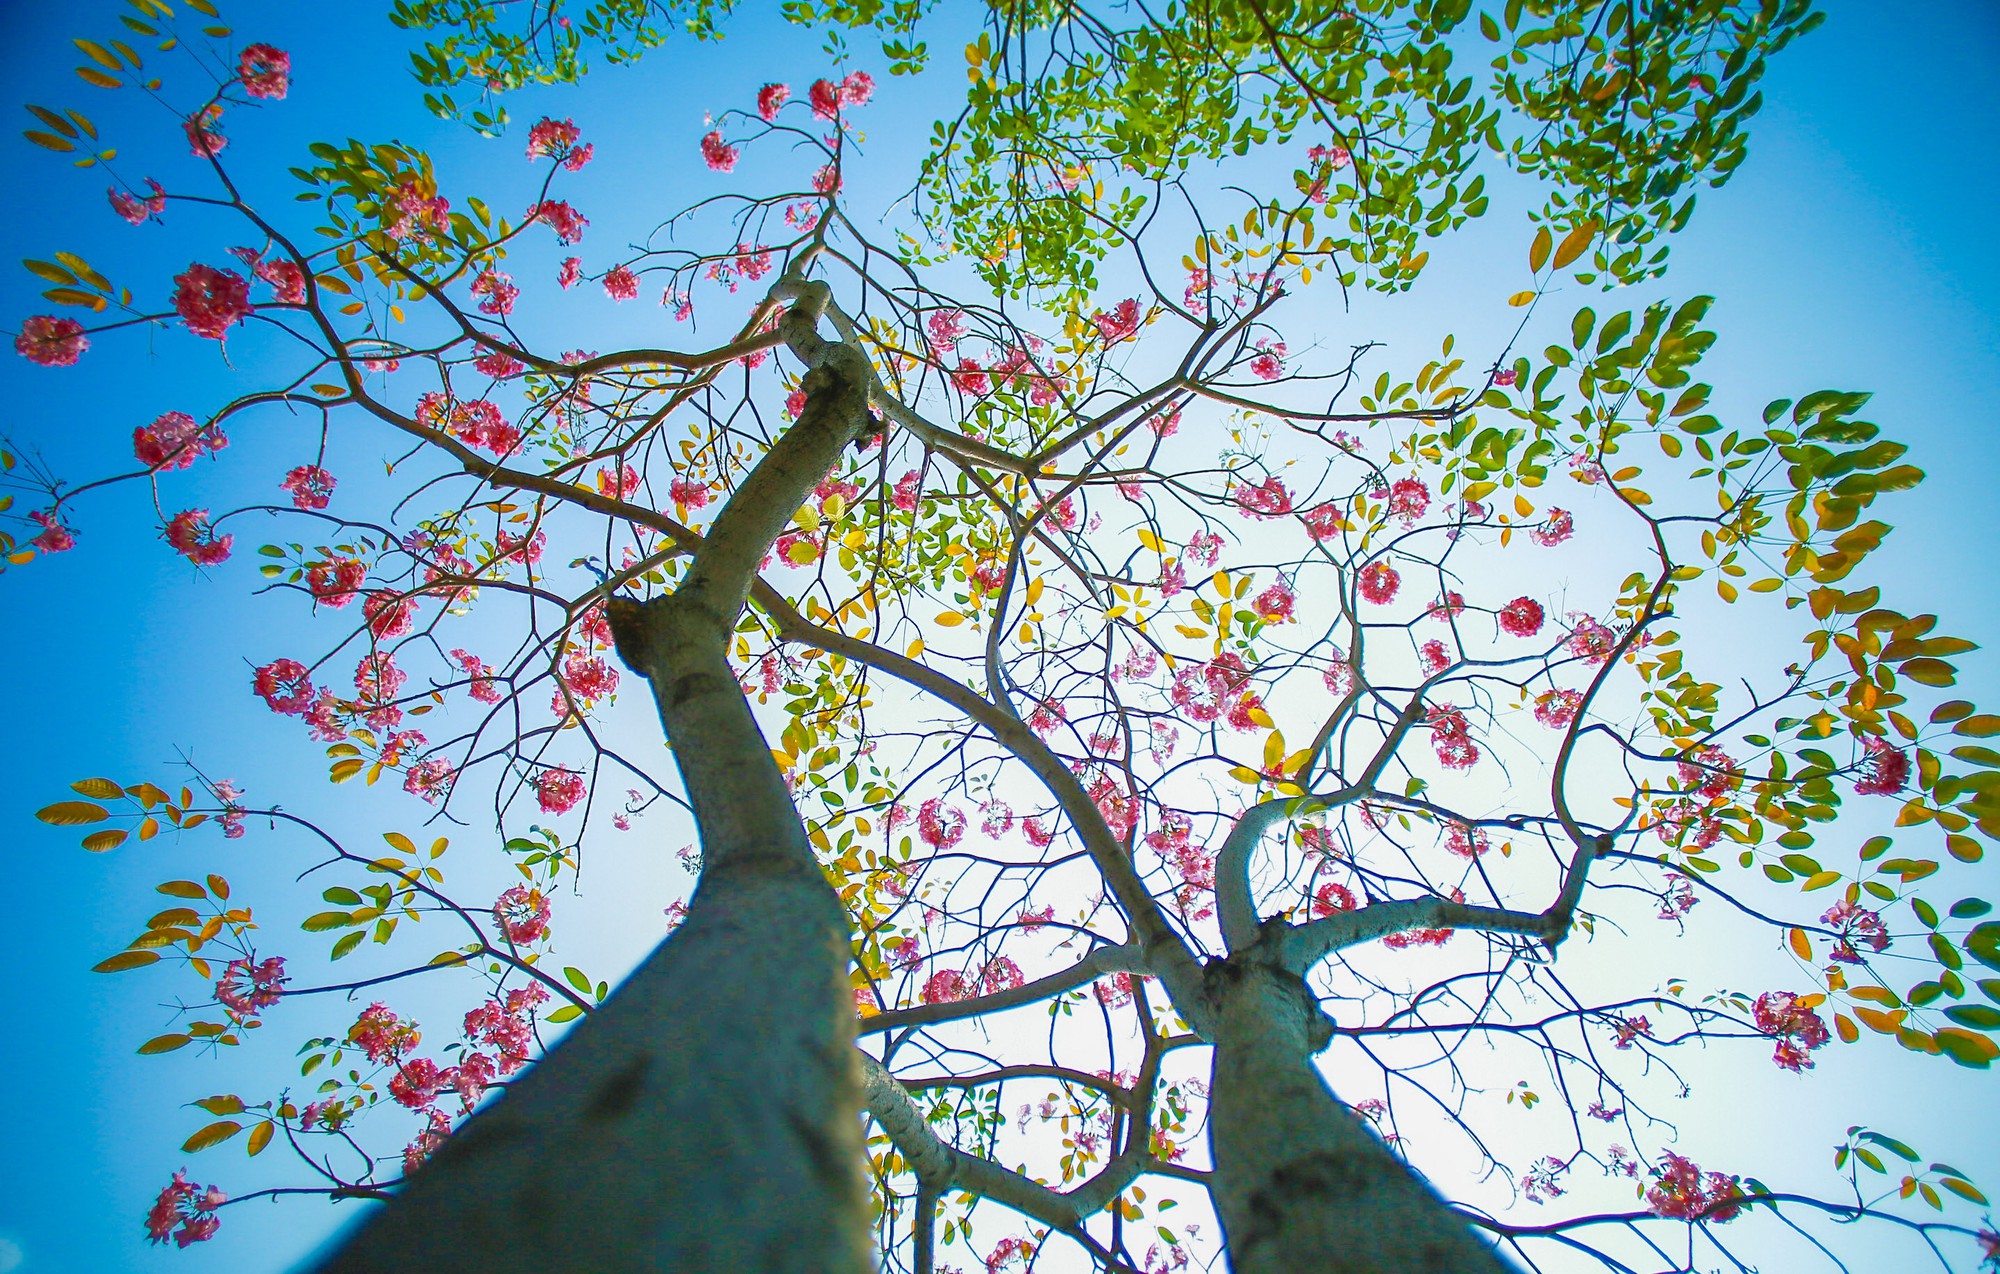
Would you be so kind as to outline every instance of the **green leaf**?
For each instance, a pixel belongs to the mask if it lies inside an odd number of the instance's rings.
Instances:
[[[592,984],[588,977],[575,967],[564,967],[563,972],[564,978],[572,988],[585,995],[589,995],[592,990]]]
[[[312,915],[302,922],[301,928],[309,932],[321,932],[348,926],[352,922],[349,913],[340,911],[327,911]]]
[[[546,1015],[544,1020],[550,1023],[563,1023],[582,1016],[584,1010],[573,1004],[568,1004],[560,1007]]]
[[[329,958],[336,961],[349,953],[366,938],[366,930],[357,930],[339,938],[331,949]]]
[[[141,1055],[157,1054],[181,1048],[190,1042],[192,1037],[188,1034],[174,1033],[156,1037],[141,1045],[137,1051]]]
[[[1959,1025],[1982,1030],[1992,1030],[2000,1027],[2000,1010],[1986,1005],[1959,1005],[1944,1009],[1945,1016]]]

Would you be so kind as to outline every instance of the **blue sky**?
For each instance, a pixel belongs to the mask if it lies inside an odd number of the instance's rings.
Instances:
[[[92,856],[30,815],[87,774],[170,783],[183,750],[210,771],[364,839],[419,820],[400,792],[330,795],[319,755],[245,693],[248,666],[307,633],[302,607],[249,596],[249,569],[198,576],[156,540],[151,511],[132,486],[86,506],[78,550],[0,579],[17,718],[7,761],[12,808],[17,1040],[0,1067],[16,1109],[8,1188],[0,1191],[0,1274],[17,1247],[19,1270],[290,1269],[343,1215],[315,1201],[228,1212],[225,1239],[181,1254],[146,1251],[138,1236],[145,1203],[173,1169],[187,1163],[199,1180],[249,1177],[234,1145],[190,1158],[177,1148],[199,1117],[179,1103],[243,1084],[252,1059],[134,1058],[134,1044],[165,1027],[165,980],[89,973],[161,906],[155,882],[219,869],[248,894],[288,879],[299,865],[257,834],[225,847],[205,836]],[[1953,630],[1977,637],[2000,628],[1986,546],[1997,529],[1991,387],[2000,381],[2000,261],[1988,229],[2000,179],[1991,121],[2000,118],[2000,10],[1967,0],[1914,7],[1851,3],[1773,64],[1748,163],[1727,189],[1706,195],[1666,283],[1676,296],[1713,292],[1720,346],[1704,374],[1747,403],[1826,386],[1875,390],[1869,415],[1912,446],[1931,481],[1899,506],[1885,572]],[[600,149],[589,201],[594,249],[637,236],[710,182],[692,157],[704,111],[742,102],[766,78],[805,82],[826,69],[814,42],[765,22],[717,47],[668,49],[579,93],[512,99],[516,119],[574,114]],[[396,33],[371,15],[332,31],[300,6],[234,16],[246,36],[293,50],[296,88],[283,106],[231,122],[232,135],[275,161],[266,188],[286,194],[281,168],[308,139],[395,135],[432,148],[442,167],[526,189],[518,136],[487,144],[423,115],[401,73]],[[227,381],[213,344],[175,334],[104,341],[70,373],[5,361],[0,430],[73,477],[129,458],[130,428],[173,406],[214,407]],[[2000,1188],[2000,1129],[1988,1078],[1879,1051],[1802,1092],[1791,1118],[1816,1158],[1848,1122],[1884,1127]],[[160,263],[215,250],[192,217],[131,232],[106,209],[102,181],[16,140],[9,141],[17,185],[0,218],[16,258],[72,249],[135,291],[165,291]],[[88,17],[17,5],[0,72],[19,100],[78,107],[135,140],[146,115],[135,98],[85,89],[70,73],[69,36],[109,31],[111,6],[88,5]],[[1514,224],[1439,253],[1425,292],[1444,314],[1459,287],[1504,295],[1526,238]],[[892,159],[928,120],[932,95],[956,91],[953,65],[915,85],[885,82],[874,149]],[[296,461],[304,427],[239,430],[226,462],[278,472]],[[597,977],[628,967],[644,946],[608,925],[563,950]],[[277,1012],[259,1053],[279,1074],[287,1043],[308,1031]],[[2000,698],[2000,672],[1989,654],[1967,660],[1969,698]],[[44,309],[25,271],[0,279],[6,314]],[[207,475],[198,467],[169,499],[198,504]],[[578,296],[575,321],[602,324],[602,300]],[[232,341],[230,359],[253,373],[260,350]],[[654,835],[674,845],[692,837],[664,820]],[[681,888],[671,864],[658,868],[661,890]],[[348,457],[358,473],[374,458],[364,447]]]

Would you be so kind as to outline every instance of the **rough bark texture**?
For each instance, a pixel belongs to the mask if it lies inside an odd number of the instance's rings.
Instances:
[[[621,657],[649,679],[700,829],[705,866],[686,921],[609,1000],[492,1107],[477,1116],[323,1267],[330,1274],[412,1270],[498,1274],[559,1271],[861,1271],[869,1267],[854,1010],[846,975],[850,955],[847,918],[817,864],[782,779],[725,656],[759,560],[815,482],[867,422],[859,351],[819,345],[802,418],[775,444],[717,517],[676,592],[643,604],[615,600],[608,609]]]
[[[1310,1059],[1327,1042],[1326,1023],[1297,974],[1235,956],[1212,972],[1215,1028],[1211,1098],[1211,1145],[1214,1162],[1213,1194],[1235,1274],[1311,1271],[1315,1274],[1505,1274],[1507,1267],[1331,1093]]]

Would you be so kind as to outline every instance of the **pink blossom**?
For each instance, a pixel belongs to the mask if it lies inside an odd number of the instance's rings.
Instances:
[[[550,916],[549,900],[539,889],[524,885],[516,885],[503,892],[493,905],[493,914],[509,942],[521,946],[538,940],[547,935]]]
[[[1515,599],[1502,608],[1498,615],[1498,621],[1501,629],[1511,635],[1524,638],[1533,636],[1540,631],[1544,621],[1544,611],[1539,603],[1530,598],[1524,596]]]
[[[1887,949],[1891,940],[1879,913],[1849,901],[1838,902],[1822,915],[1821,922],[1837,929],[1839,936],[1831,953],[1831,959],[1844,963],[1859,963],[1863,960],[1853,944],[1858,937],[1878,953]]]
[[[712,493],[710,487],[705,483],[683,478],[676,478],[669,484],[669,496],[676,505],[696,509],[704,507],[709,503]]]
[[[333,476],[322,467],[311,465],[294,467],[280,484],[280,489],[292,492],[295,506],[301,509],[316,510],[326,508],[337,483]]]
[[[260,962],[244,958],[231,960],[215,986],[215,996],[218,1002],[239,1013],[253,1013],[276,1004],[283,994],[282,987],[288,981],[282,957],[271,957]]]
[[[1250,362],[1251,373],[1264,381],[1275,381],[1284,374],[1283,360],[1287,352],[1285,343],[1263,338],[1256,341],[1256,348],[1262,352]]]
[[[941,798],[933,797],[923,802],[919,809],[918,828],[920,840],[937,850],[948,849],[958,844],[966,829],[967,821],[965,814],[959,809],[945,806]]]
[[[814,81],[809,90],[809,103],[814,117],[824,120],[832,120],[837,117],[841,103],[840,87],[825,79]]]
[[[1185,556],[1189,562],[1206,567],[1212,567],[1216,565],[1223,542],[1219,535],[1206,532],[1198,532],[1190,537],[1185,547]]]
[[[401,595],[392,590],[376,590],[365,594],[363,601],[365,623],[375,639],[385,641],[408,634],[413,628],[418,598],[413,595]]]
[[[1544,522],[1529,532],[1530,538],[1543,547],[1555,547],[1571,538],[1574,528],[1572,516],[1567,512],[1558,508],[1551,508],[1546,511]]]
[[[550,117],[545,117],[530,129],[529,142],[526,153],[528,158],[549,157],[558,160],[568,171],[576,171],[589,162],[594,153],[594,144],[577,145],[580,138],[580,130],[570,118],[559,122]]]
[[[1110,313],[1099,312],[1091,317],[1102,341],[1107,347],[1134,336],[1142,320],[1142,313],[1137,298],[1129,298],[1119,302]]]
[[[1864,756],[1860,764],[1861,777],[1855,786],[1856,793],[1863,795],[1892,795],[1902,791],[1908,781],[1911,766],[1908,753],[1889,744],[1884,739],[1872,737],[1864,740]]]
[[[38,314],[25,319],[13,347],[20,355],[39,365],[52,367],[73,366],[91,343],[83,334],[82,325],[74,319]]]
[[[867,104],[871,98],[875,87],[874,79],[866,71],[856,70],[848,74],[840,83],[839,92],[841,104],[845,106],[858,106]]]
[[[254,43],[244,47],[239,56],[237,70],[237,77],[251,97],[272,100],[281,100],[286,96],[291,65],[289,54],[266,44]]]
[[[307,669],[296,660],[280,658],[256,669],[253,680],[253,692],[263,697],[274,712],[290,715],[304,714],[312,699],[314,691]]]
[[[252,312],[247,281],[233,271],[222,270],[196,263],[174,278],[176,289],[172,299],[172,305],[192,333],[209,339],[222,340],[229,327],[241,322]]]
[[[775,121],[780,109],[790,97],[789,87],[781,83],[769,83],[760,88],[756,96],[757,109],[761,118],[768,122]]]
[[[566,202],[543,200],[530,208],[525,216],[528,221],[538,221],[550,226],[554,231],[560,244],[569,245],[579,241],[590,222]]]
[[[992,957],[980,972],[981,990],[988,995],[1017,988],[1024,984],[1023,974],[1013,960],[1003,955]]]
[[[106,191],[114,210],[129,223],[136,226],[142,224],[149,218],[158,219],[163,214],[166,203],[166,193],[157,181],[149,178],[147,183],[152,193],[143,199],[113,187]]]
[[[360,1048],[371,1062],[381,1065],[399,1058],[417,1046],[421,1040],[421,1033],[414,1023],[405,1023],[383,1003],[375,1002],[361,1013],[347,1035],[348,1042]]]
[[[948,1003],[967,998],[974,993],[974,986],[957,970],[939,970],[926,981],[921,993],[922,1002],[927,1004]]]
[[[1266,519],[1289,513],[1293,507],[1293,496],[1280,478],[1270,477],[1257,487],[1241,486],[1236,489],[1233,498],[1244,516]]]
[[[1704,1182],[1702,1169],[1690,1160],[1670,1152],[1664,1156],[1653,1185],[1644,1192],[1648,1209],[1659,1217],[1726,1223],[1740,1214],[1743,1195],[1737,1178],[1714,1172],[1707,1173]]]
[[[1020,820],[1023,834],[1030,844],[1037,848],[1047,848],[1053,841],[1056,830],[1053,820],[1046,825],[1038,816],[1028,816]]]
[[[472,293],[479,298],[478,309],[483,313],[501,318],[511,313],[519,293],[519,287],[513,284],[510,276],[490,268],[483,271],[475,278],[471,288]]]
[[[1518,377],[1516,370],[1512,368],[1502,368],[1494,374],[1495,385],[1502,387],[1512,387],[1517,383]]]
[[[712,171],[731,172],[735,166],[740,154],[739,148],[725,143],[719,131],[713,131],[703,137],[700,144],[700,150],[703,160]]]
[[[1471,768],[1480,758],[1480,750],[1470,739],[1468,723],[1463,712],[1448,703],[1428,709],[1427,723],[1432,733],[1432,743],[1439,760],[1448,770],[1465,770]]]
[[[552,767],[541,770],[532,781],[537,793],[538,804],[544,812],[555,814],[566,813],[582,800],[587,790],[582,773],[562,767]]]
[[[979,361],[970,357],[962,357],[959,362],[958,369],[951,374],[953,385],[961,392],[975,397],[985,397],[992,393],[992,382]],[[69,320],[56,320],[64,323]]]
[[[1358,903],[1353,893],[1344,886],[1334,882],[1323,883],[1314,893],[1310,912],[1316,919],[1343,912],[1357,909]]]
[[[1434,638],[1424,642],[1419,651],[1420,663],[1426,676],[1433,676],[1449,667],[1453,659],[1443,640]]]
[[[407,771],[403,790],[434,805],[447,794],[456,778],[456,771],[444,756],[431,756],[419,761]]]
[[[163,533],[170,545],[198,566],[218,565],[228,559],[234,535],[217,535],[209,521],[207,509],[189,509],[174,515]]]
[[[31,545],[44,554],[50,554],[67,551],[74,547],[74,536],[71,530],[62,523],[57,509],[31,511],[27,516],[43,529],[29,541]]]
[[[1252,604],[1253,611],[1268,624],[1290,622],[1293,618],[1295,595],[1283,581],[1279,581],[1257,595]]]
[[[151,469],[164,471],[186,469],[198,456],[215,453],[229,444],[218,424],[198,425],[187,413],[172,411],[161,414],[149,425],[135,428],[133,436],[134,457]]]
[[[940,309],[931,312],[927,317],[926,326],[933,347],[940,355],[952,353],[966,330],[967,315],[960,309]]]
[[[1341,509],[1330,501],[1314,507],[1302,514],[1302,520],[1309,536],[1314,542],[1322,542],[1333,537],[1340,528],[1344,520]]]
[[[1546,692],[1537,696],[1534,702],[1534,714],[1538,722],[1552,729],[1565,729],[1573,722],[1582,705],[1583,696],[1580,691],[1560,689]]]
[[[838,163],[829,162],[816,170],[811,180],[812,187],[816,193],[829,197],[838,194],[842,187],[842,179]]]
[[[1831,1039],[1824,1023],[1813,1009],[1802,1004],[1800,997],[1790,992],[1773,991],[1760,994],[1753,1007],[1753,1022],[1759,1031],[1780,1040],[1773,1059],[1781,1068],[1799,1072],[1814,1066],[1807,1053],[1826,1044]]]
[[[1398,518],[1406,525],[1413,524],[1428,510],[1431,500],[1431,493],[1428,486],[1420,479],[1410,475],[1395,481],[1390,487],[1387,504],[1387,513]]]
[[[162,1244],[171,1236],[180,1248],[212,1238],[219,1228],[219,1219],[212,1214],[227,1200],[221,1189],[212,1186],[204,1188],[188,1182],[184,1169],[175,1172],[169,1184],[162,1189],[148,1213],[144,1223],[149,1241]]]
[[[510,379],[525,370],[525,366],[521,361],[502,351],[492,351],[473,361],[473,366],[478,371],[497,380]]]
[[[1573,623],[1565,645],[1573,656],[1589,663],[1600,664],[1609,660],[1618,643],[1618,633],[1589,616],[1574,613],[1569,617]]]
[[[1400,583],[1400,575],[1387,561],[1376,561],[1363,568],[1357,578],[1357,587],[1361,596],[1371,604],[1386,605],[1396,596]]]
[[[603,285],[608,296],[617,301],[635,300],[638,293],[638,282],[636,277],[628,267],[621,265],[613,268],[604,276]]]
[[[183,120],[182,127],[192,153],[198,157],[212,157],[222,152],[227,146],[227,139],[221,131],[222,106],[218,103],[211,103]]]

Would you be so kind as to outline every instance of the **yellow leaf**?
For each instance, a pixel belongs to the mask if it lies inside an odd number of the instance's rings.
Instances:
[[[1538,229],[1532,242],[1529,255],[1530,272],[1539,273],[1548,260],[1552,246],[1552,236],[1548,226],[1543,226]]]
[[[905,652],[908,658],[915,659],[921,656],[925,648],[923,640],[919,638],[911,643]]]
[[[1260,782],[1260,777],[1255,771],[1243,766],[1234,766],[1228,772],[1231,777],[1235,778],[1241,782],[1254,785]]]
[[[1037,604],[1044,591],[1044,580],[1040,577],[1036,577],[1029,583],[1025,592],[1025,600],[1027,605],[1032,608]]]
[[[129,833],[122,829],[104,829],[82,838],[81,846],[89,852],[103,852],[117,847],[127,839]]]
[[[939,626],[948,627],[955,627],[961,625],[965,619],[964,615],[954,612],[945,612],[937,616],[935,621]]]
[[[1519,291],[1508,298],[1508,306],[1513,307],[1522,307],[1531,303],[1536,298],[1537,293],[1530,291]]]
[[[94,803],[82,801],[63,801],[45,807],[37,812],[36,817],[42,822],[59,826],[84,825],[103,821],[109,817],[109,811]]]
[[[1571,231],[1557,247],[1554,257],[1554,264],[1558,269],[1565,268],[1580,257],[1588,247],[1594,237],[1597,227],[1595,221],[1587,221]]]
[[[268,1121],[260,1124],[252,1130],[248,1139],[247,1147],[249,1155],[254,1156],[261,1152],[271,1140],[274,1132],[274,1125]]]
[[[1789,930],[1788,939],[1792,951],[1802,960],[1809,962],[1813,959],[1812,950],[1809,938],[1802,928],[1794,927]]]
[[[1191,639],[1201,639],[1208,635],[1205,629],[1179,624],[1175,624],[1175,630],[1184,637]]]
[[[383,838],[391,847],[409,855],[416,856],[417,852],[415,845],[406,835],[398,832],[384,833]]]

